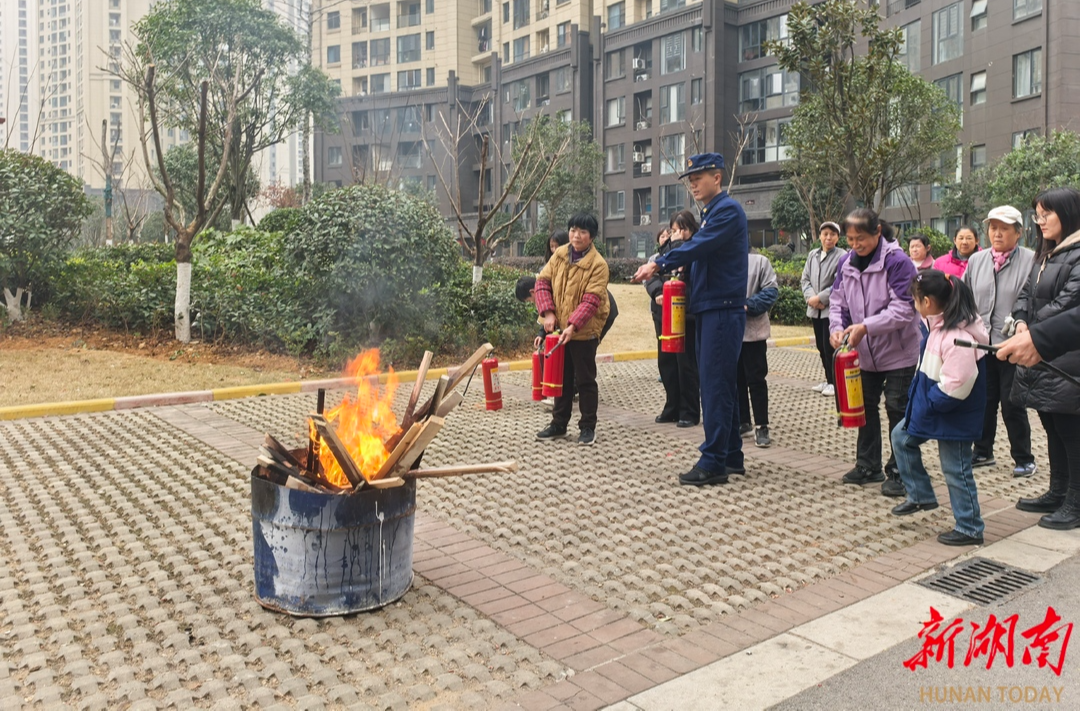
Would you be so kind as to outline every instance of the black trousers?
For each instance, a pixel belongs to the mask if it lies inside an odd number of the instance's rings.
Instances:
[[[984,415],[983,438],[974,444],[973,454],[992,458],[997,428],[998,405],[1000,405],[1002,419],[1005,424],[1010,444],[1010,452],[1014,462],[1019,465],[1035,462],[1031,450],[1031,433],[1027,410],[1012,403],[1010,397],[1017,366],[991,357],[983,359],[986,364],[987,401]]]
[[[768,376],[767,341],[743,341],[738,363],[738,382],[740,425],[751,424],[751,410],[753,414],[753,424],[766,427],[769,423],[767,374]]]
[[[581,430],[594,430],[597,422],[598,396],[596,357],[599,340],[594,338],[589,340],[569,341],[563,345],[564,355],[564,369],[562,395],[555,398],[553,410],[552,423],[559,427],[564,428],[568,425],[572,415],[574,394],[578,393],[580,415],[579,426]]]
[[[1067,473],[1069,496],[1075,500],[1080,499],[1080,415],[1052,413],[1039,411],[1038,414],[1046,432],[1051,476],[1062,476]]]
[[[833,364],[833,358],[834,350],[830,344],[829,331],[829,325],[830,323],[828,318],[810,318],[814,333],[816,346],[819,353],[825,374],[827,383],[831,385],[835,385],[835,376]]]
[[[904,417],[908,401],[908,392],[917,367],[912,367],[880,372],[861,371],[866,419],[866,425],[860,428],[858,433],[856,465],[875,473],[882,469],[882,438],[880,408],[881,399],[884,394],[889,434]],[[891,454],[885,469],[896,470],[895,455]]]
[[[696,319],[688,317],[685,321],[685,347],[683,353],[668,353],[662,351],[658,340],[657,362],[660,375],[665,391],[665,403],[661,413],[662,417],[700,422],[700,400],[698,366],[696,355]],[[662,328],[661,319],[654,316],[654,329],[659,338]]]

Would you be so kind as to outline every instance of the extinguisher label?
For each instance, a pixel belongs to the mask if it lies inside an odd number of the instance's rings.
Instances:
[[[861,410],[864,406],[864,401],[862,387],[861,370],[857,368],[852,369],[846,369],[844,372],[847,397],[847,405],[849,410]]]
[[[672,335],[681,335],[685,334],[685,307],[686,297],[682,296],[671,296],[671,303],[670,326]]]
[[[501,393],[501,388],[499,379],[499,375],[497,370],[493,370],[490,374],[491,378],[491,383],[492,393]]]

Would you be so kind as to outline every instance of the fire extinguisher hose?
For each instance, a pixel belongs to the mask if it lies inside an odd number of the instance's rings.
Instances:
[[[1032,368],[1054,373],[1074,385],[1080,388],[1080,380],[1047,361],[1041,361]],[[999,346],[978,343],[961,339],[954,339],[954,345],[960,347],[971,348],[985,351],[989,353],[996,354],[999,349]]]

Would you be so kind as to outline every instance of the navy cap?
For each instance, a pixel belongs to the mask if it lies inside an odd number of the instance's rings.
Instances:
[[[692,174],[707,170],[724,170],[724,160],[721,154],[717,153],[703,153],[695,155],[689,157],[686,162],[686,169],[679,176],[680,180]]]

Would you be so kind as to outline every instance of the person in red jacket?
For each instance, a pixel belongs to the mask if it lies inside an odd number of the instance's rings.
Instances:
[[[934,260],[933,267],[947,274],[962,278],[967,267],[969,258],[979,250],[978,236],[972,228],[964,226],[959,228],[954,236],[954,248],[945,254]]]

